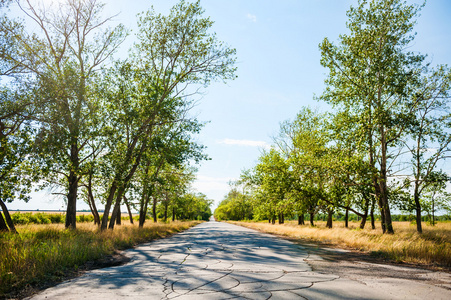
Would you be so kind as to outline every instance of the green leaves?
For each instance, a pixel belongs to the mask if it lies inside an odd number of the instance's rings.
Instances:
[[[206,87],[212,80],[235,79],[235,50],[226,46],[210,31],[213,23],[203,12],[199,2],[191,3],[181,1],[173,7],[167,16],[150,11],[139,15],[137,41],[127,58],[117,62],[109,69],[103,64],[114,53],[128,34],[122,24],[112,28],[104,27],[112,19],[101,17],[104,4],[89,0],[75,1],[69,0],[41,10],[28,1],[19,3],[19,8],[35,26],[37,33],[29,33],[27,26],[11,20],[4,14],[0,20],[0,76],[10,76],[0,110],[1,147],[1,174],[8,173],[9,183],[14,183],[11,170],[18,171],[16,160],[23,157],[32,158],[39,167],[39,173],[46,182],[45,186],[55,186],[66,195],[71,214],[75,214],[78,186],[89,187],[97,197],[106,197],[106,207],[111,205],[114,199],[119,202],[134,178],[134,174],[147,166],[156,169],[163,165],[183,169],[191,162],[197,163],[207,158],[203,146],[194,141],[193,136],[203,127],[203,123],[188,115],[193,103],[190,86],[202,84]],[[6,186],[1,186],[7,199],[12,199],[12,184],[7,192]],[[75,227],[75,218],[68,218],[71,227]],[[36,142],[31,149],[29,145],[32,135]],[[22,179],[27,178],[22,173],[13,178]]]

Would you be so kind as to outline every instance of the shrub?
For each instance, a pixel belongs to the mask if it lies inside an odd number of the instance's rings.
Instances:
[[[90,215],[86,214],[81,214],[83,215],[80,215],[76,217],[78,223],[79,222],[93,222],[94,220],[94,219],[93,215],[89,214]]]
[[[65,223],[65,215],[61,214],[49,214],[49,218],[51,222],[52,223],[56,224],[57,223]]]

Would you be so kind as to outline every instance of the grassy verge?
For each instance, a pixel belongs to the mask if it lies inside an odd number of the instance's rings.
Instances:
[[[383,234],[380,229],[371,230],[367,229],[362,230],[358,229],[358,223],[351,223],[349,229],[344,227],[344,222],[335,222],[333,230],[325,227],[325,222],[317,222],[315,227],[305,225],[299,226],[294,222],[290,222],[280,225],[272,225],[267,223],[249,222],[230,222],[232,223],[265,232],[284,236],[300,240],[318,242],[345,248],[363,251],[367,252],[374,256],[381,257],[398,262],[404,262],[434,266],[451,270],[451,222],[441,222],[434,226],[424,225],[423,234],[416,233],[416,226],[407,222],[394,222],[395,234],[391,235]]]
[[[143,229],[139,229],[137,225],[128,225],[116,226],[114,230],[108,230],[101,233],[94,224],[77,224],[77,230],[65,230],[63,225],[59,224],[37,225],[25,225],[17,226],[18,234],[0,233],[0,298],[17,295],[20,291],[32,287],[37,287],[60,280],[68,275],[75,272],[87,262],[99,259],[116,251],[132,247],[140,243],[167,236],[174,233],[183,231],[201,222],[175,222],[171,223],[150,223],[145,225]]]

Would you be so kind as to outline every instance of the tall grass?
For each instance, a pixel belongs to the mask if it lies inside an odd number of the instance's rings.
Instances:
[[[39,285],[45,282],[58,280],[68,272],[75,271],[86,262],[98,259],[106,255],[112,254],[115,250],[128,248],[140,243],[163,237],[186,229],[195,225],[200,222],[175,222],[167,224],[147,224],[140,230],[137,225],[128,225],[116,226],[114,230],[100,232],[94,224],[77,224],[78,230],[66,230],[62,224],[34,225],[28,225],[16,226],[19,234],[5,233],[0,233],[0,298],[6,297],[9,293],[19,291],[25,287]]]
[[[434,226],[426,225],[423,229],[423,234],[416,233],[416,226],[408,222],[394,222],[395,234],[391,235],[382,233],[381,229],[377,229],[373,230],[369,229],[360,230],[357,223],[351,224],[351,228],[344,228],[344,222],[334,222],[334,228],[330,229],[325,227],[325,222],[317,222],[315,227],[304,225],[300,226],[293,222],[289,222],[281,225],[278,224],[274,225],[266,223],[242,222],[232,222],[232,223],[259,230],[265,232],[289,237],[301,240],[309,240],[367,252],[372,255],[379,256],[399,262],[404,262],[429,265],[448,268],[451,268],[451,222],[441,222]]]

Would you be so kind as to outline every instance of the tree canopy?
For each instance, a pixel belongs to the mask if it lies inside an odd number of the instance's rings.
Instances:
[[[29,0],[17,1],[20,17],[26,19],[26,24],[2,14],[0,31],[1,77],[7,79],[1,88],[0,135],[1,146],[0,199],[6,219],[7,211],[4,201],[12,201],[15,196],[25,199],[32,186],[37,184],[67,198],[66,227],[76,229],[76,203],[82,197],[89,205],[101,229],[113,228],[116,221],[120,221],[120,205],[124,204],[142,211],[140,226],[145,221],[149,201],[153,201],[153,216],[156,221],[155,206],[173,197],[179,199],[179,206],[186,202],[195,203],[200,207],[195,212],[185,215],[177,214],[182,218],[197,218],[202,211],[208,214],[210,202],[204,195],[192,194],[187,188],[190,183],[169,188],[171,180],[167,174],[185,173],[192,165],[207,159],[203,146],[194,139],[204,124],[189,114],[197,93],[216,80],[225,82],[235,78],[235,51],[219,40],[211,29],[213,22],[204,13],[199,1],[192,3],[181,1],[172,7],[168,15],[159,14],[152,8],[137,17],[138,30],[128,56],[117,60],[114,55],[130,32],[122,25],[110,26],[112,18],[103,15],[104,4],[96,0],[68,0],[51,4],[37,4]],[[105,204],[102,219],[96,206],[100,202]],[[139,202],[133,195],[139,191],[145,198]],[[180,176],[185,180],[192,181],[194,176]],[[9,2],[2,2],[5,9]],[[2,222],[2,229],[8,229]]]

